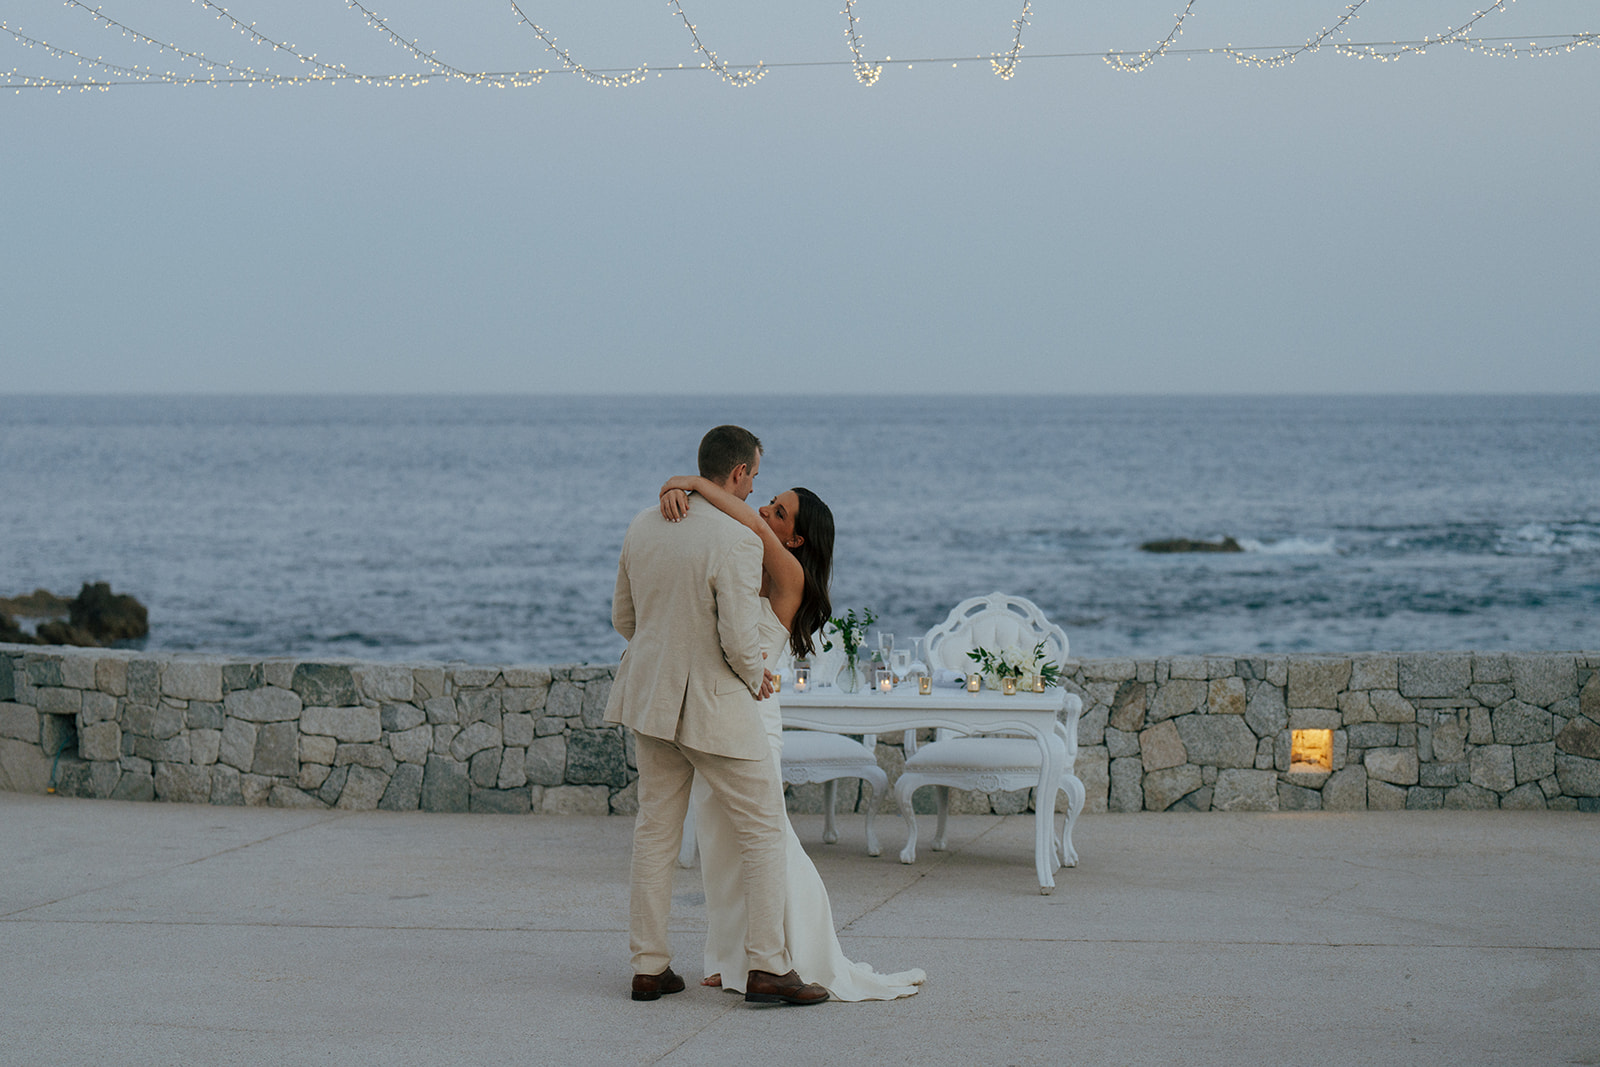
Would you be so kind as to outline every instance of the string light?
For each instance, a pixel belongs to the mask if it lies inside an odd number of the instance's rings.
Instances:
[[[1244,55],[1230,47],[1223,49],[1225,53],[1231,55],[1239,62],[1265,67],[1280,67],[1292,62],[1302,54],[1318,51],[1330,36],[1341,31],[1358,17],[1358,11],[1369,0],[1358,0],[1347,7],[1343,15],[1332,27],[1326,28],[1303,45],[1292,49],[1280,49],[1273,56]]]
[[[747,87],[754,84],[765,76],[767,71],[762,63],[758,62],[755,67],[737,71],[731,71],[720,62],[715,53],[705,46],[699,37],[695,26],[691,23],[683,9],[679,0],[668,0],[669,5],[678,16],[691,36],[695,51],[705,56],[705,65],[716,71],[723,80],[737,87]]]
[[[1183,12],[1175,16],[1175,25],[1165,38],[1153,49],[1141,53],[1131,62],[1122,58],[1127,53],[1111,52],[1104,57],[1106,62],[1115,68],[1124,72],[1137,73],[1144,71],[1157,59],[1166,54],[1177,38],[1181,35],[1185,21],[1190,17],[1197,0],[1189,0]]]
[[[547,50],[555,52],[568,72],[577,74],[591,83],[605,87],[626,87],[643,81],[648,75],[648,66],[641,66],[620,75],[609,75],[590,70],[575,61],[566,50],[558,47],[555,37],[530,19],[522,10],[516,0],[510,0],[510,4],[520,23],[527,26],[545,43]]]
[[[857,27],[860,20],[854,13],[855,0],[846,0],[844,12],[847,20],[846,38],[853,57],[852,62],[856,78],[862,85],[869,86],[874,85],[882,74],[883,64],[873,64],[864,58],[861,48],[861,41]]]
[[[1389,51],[1373,45],[1341,45],[1335,47],[1340,53],[1358,58],[1375,58],[1385,62],[1395,59],[1408,52],[1420,54],[1433,45],[1463,40],[1467,31],[1479,21],[1492,12],[1505,10],[1506,0],[1496,0],[1490,7],[1477,12],[1461,26],[1450,30],[1435,38],[1426,38],[1419,44],[1393,42]]]
[[[437,59],[435,51],[425,52],[413,41],[407,41],[390,27],[385,20],[357,0],[346,0],[347,6],[360,12],[370,26],[387,36],[392,43],[433,66],[442,74],[474,84],[489,84],[502,88],[509,86],[522,87],[540,83],[545,71],[532,71],[511,75],[496,75],[483,72],[472,74]]]
[[[13,89],[100,90],[135,84],[284,86],[347,81],[376,86],[418,86],[442,79],[505,88],[538,85],[549,71],[472,72],[446,62],[401,35],[362,0],[346,0],[347,8],[359,13],[368,26],[433,69],[385,74],[362,74],[300,52],[294,45],[265,35],[212,0],[191,0],[256,44],[291,56],[307,70],[303,73],[283,74],[210,57],[142,33],[79,0],[63,0],[63,4],[141,44],[204,68],[203,73],[181,73],[118,64],[44,41],[0,21],[0,28],[21,45],[108,75],[104,78],[63,78],[26,74],[13,67],[0,86]],[[1456,27],[1417,41],[1331,43],[1336,54],[1386,62],[1442,44],[1459,44],[1469,52],[1494,57],[1551,56],[1585,47],[1600,47],[1600,33],[1541,34],[1526,38],[1467,36],[1480,21],[1516,0],[1497,0]],[[1136,54],[1118,51],[1038,55],[1035,59],[1099,57],[1118,71],[1140,73],[1164,55],[1228,55],[1240,64],[1277,68],[1328,46],[1332,37],[1344,35],[1368,0],[1353,0],[1335,23],[1299,45],[1263,48],[1248,52],[1233,47],[1188,49],[1174,47],[1198,1],[1189,0],[1165,38],[1153,48]],[[852,57],[847,61],[781,62],[729,67],[706,46],[679,0],[668,0],[668,5],[689,34],[696,53],[704,58],[697,68],[675,68],[709,70],[736,87],[748,87],[777,67],[851,66],[857,80],[868,87],[878,81],[886,64],[869,61],[863,53],[855,0],[845,0],[846,40]],[[509,0],[513,13],[561,59],[564,69],[598,85],[620,87],[642,83],[651,69],[647,64],[625,71],[586,68],[558,45],[555,36],[528,18],[517,0]],[[1005,55],[939,57],[902,60],[910,70],[915,62],[988,62],[993,72],[1006,81],[1015,75],[1031,10],[1031,0],[1024,0],[1021,13],[1013,22],[1013,44]]]
[[[994,72],[1003,80],[1009,80],[1014,76],[1018,59],[1023,46],[1021,39],[1023,29],[1026,25],[1031,8],[1031,0],[1025,0],[1020,16],[1013,21],[1014,35],[1012,47],[1003,61],[997,56],[991,58],[991,65]]]

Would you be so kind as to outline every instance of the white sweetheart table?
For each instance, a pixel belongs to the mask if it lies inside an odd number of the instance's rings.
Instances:
[[[1055,687],[1042,694],[1022,691],[1010,697],[988,689],[977,693],[938,687],[929,695],[921,695],[904,683],[888,693],[865,687],[853,695],[832,687],[813,688],[798,693],[787,686],[779,696],[784,726],[853,734],[880,734],[922,728],[942,728],[966,734],[1006,731],[1034,738],[1041,750],[1040,774],[1036,795],[1036,867],[1041,893],[1054,888],[1053,870],[1060,864],[1053,844],[1055,800],[1062,775],[1069,772],[1076,752],[1077,722],[1082,708],[1080,697]],[[1064,754],[1049,741],[1059,724],[1065,725],[1068,741]],[[909,845],[914,845],[917,830],[913,811],[905,810]]]

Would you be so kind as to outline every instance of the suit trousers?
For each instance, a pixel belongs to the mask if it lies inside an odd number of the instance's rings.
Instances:
[[[668,925],[673,880],[693,778],[698,773],[728,814],[738,838],[747,911],[746,952],[749,968],[783,975],[792,969],[784,935],[786,864],[785,809],[780,772],[773,756],[753,761],[709,754],[679,744],[635,733],[639,813],[636,820],[631,868],[630,941],[634,974],[660,974],[672,961]]]

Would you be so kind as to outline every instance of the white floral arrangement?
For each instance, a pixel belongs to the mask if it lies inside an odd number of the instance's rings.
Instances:
[[[996,651],[981,647],[969,651],[967,655],[978,665],[987,686],[999,689],[1003,678],[1010,677],[1024,680],[1034,676],[1042,678],[1046,687],[1061,685],[1060,666],[1046,658],[1044,652],[1045,642],[1041,641],[1029,651],[1012,644]]]

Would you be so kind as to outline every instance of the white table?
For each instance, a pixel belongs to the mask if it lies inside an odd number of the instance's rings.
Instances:
[[[1012,731],[1030,736],[1038,742],[1042,755],[1036,806],[1036,868],[1042,893],[1053,889],[1056,854],[1053,842],[1056,789],[1063,773],[1069,772],[1048,740],[1059,721],[1065,725],[1070,741],[1066,752],[1069,764],[1076,749],[1077,722],[1082,710],[1081,698],[1055,687],[1042,694],[1023,692],[1009,697],[988,689],[977,693],[938,687],[929,695],[919,695],[911,685],[900,685],[887,694],[865,686],[853,695],[832,687],[817,687],[800,694],[787,686],[779,696],[784,726],[854,734],[878,734],[922,728],[946,728],[965,733]],[[916,828],[913,812],[903,812],[913,842]]]

